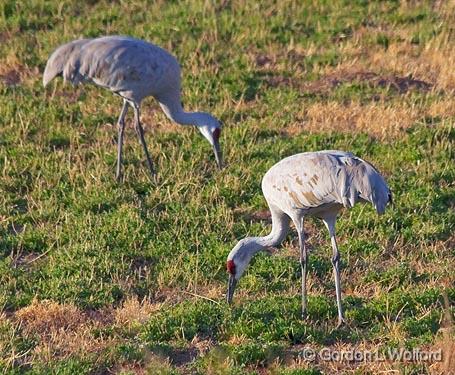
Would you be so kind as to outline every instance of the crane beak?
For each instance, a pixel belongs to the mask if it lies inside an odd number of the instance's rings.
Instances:
[[[222,154],[220,146],[218,139],[214,139],[213,149],[215,156],[216,162],[220,170],[221,169],[223,168],[222,158]]]
[[[231,305],[232,301],[236,285],[237,285],[237,280],[236,280],[234,275],[231,274],[229,277],[228,286],[227,297],[227,303]]]

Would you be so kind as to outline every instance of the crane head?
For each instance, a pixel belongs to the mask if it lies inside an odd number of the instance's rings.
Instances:
[[[236,285],[238,281],[235,276],[235,264],[233,260],[228,260],[226,266],[227,266],[227,270],[229,274],[228,287],[227,296],[227,300],[228,304],[231,304]]]
[[[253,255],[263,247],[257,243],[257,238],[251,237],[240,240],[234,248],[233,248],[228,256],[226,264],[227,271],[229,275],[227,297],[227,301],[229,305],[232,301],[235,289],[239,279],[240,279],[251,260]]]
[[[214,117],[208,114],[205,114],[204,123],[203,125],[199,125],[198,128],[202,134],[208,141],[212,147],[214,152],[215,157],[217,164],[220,169],[223,167],[222,158],[222,154],[219,140],[221,135],[221,125],[219,121]]]

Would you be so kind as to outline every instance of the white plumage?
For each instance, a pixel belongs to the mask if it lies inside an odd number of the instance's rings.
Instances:
[[[145,153],[150,171],[154,173],[152,162],[147,149],[139,116],[139,108],[142,100],[149,95],[155,97],[168,118],[182,125],[195,125],[209,142],[214,150],[217,163],[221,167],[221,153],[219,143],[221,128],[219,121],[210,114],[202,112],[184,112],[181,102],[181,86],[180,67],[176,59],[164,49],[145,41],[123,36],[107,36],[94,39],[83,39],[70,42],[59,47],[54,51],[48,60],[43,77],[44,87],[56,76],[62,75],[64,80],[76,84],[89,82],[105,88],[122,97],[124,101],[118,122],[119,133],[118,140],[117,179],[121,177],[122,150],[124,126],[124,119],[129,105],[134,109],[136,129]]]
[[[302,316],[306,315],[307,301],[306,295],[307,251],[305,247],[303,224],[306,215],[314,216],[322,219],[329,231],[333,250],[332,261],[335,279],[339,325],[344,321],[341,300],[341,291],[339,271],[339,261],[340,257],[335,236],[335,224],[338,213],[343,207],[351,208],[358,202],[371,202],[379,214],[384,213],[386,205],[392,200],[391,192],[384,179],[372,165],[348,152],[338,151],[320,151],[303,153],[288,157],[274,165],[264,176],[262,182],[262,191],[271,211],[272,221],[272,232],[266,237],[250,237],[240,240],[227,257],[227,269],[230,274],[227,301],[231,303],[235,287],[254,254],[266,248],[279,245],[288,233],[290,221],[293,221],[299,236],[300,258],[302,274]]]

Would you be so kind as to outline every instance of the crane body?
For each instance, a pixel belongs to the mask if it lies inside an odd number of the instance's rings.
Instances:
[[[137,134],[144,150],[150,172],[154,175],[154,167],[148,151],[141,122],[139,109],[143,99],[152,95],[159,103],[164,112],[169,119],[183,125],[196,125],[213,148],[218,166],[222,165],[219,141],[221,126],[218,120],[207,112],[185,112],[181,103],[181,78],[180,67],[175,57],[160,47],[145,41],[125,36],[106,36],[94,39],[82,39],[70,42],[59,47],[49,57],[43,76],[44,87],[57,76],[61,75],[64,80],[76,85],[80,83],[91,83],[109,90],[123,98],[123,106],[118,121],[118,138],[117,179],[121,178],[122,150],[125,119],[129,105],[133,108]]]
[[[302,278],[302,316],[306,315],[307,305],[306,280],[307,274],[308,254],[305,244],[304,226],[304,217],[313,216],[322,219],[329,232],[333,251],[332,262],[334,272],[339,326],[343,323],[344,319],[341,301],[341,286],[339,264],[340,256],[335,235],[335,224],[338,213],[343,207],[351,208],[358,202],[371,202],[379,214],[384,213],[386,206],[392,199],[391,193],[384,179],[372,165],[348,152],[340,151],[320,151],[303,153],[288,157],[274,165],[264,176],[262,182],[262,190],[271,212],[272,222],[272,229],[270,234],[264,237],[248,237],[239,241],[227,257],[227,269],[230,274],[227,297],[228,303],[231,303],[235,287],[254,254],[266,248],[279,245],[287,235],[291,220],[294,224],[299,237],[300,259]]]

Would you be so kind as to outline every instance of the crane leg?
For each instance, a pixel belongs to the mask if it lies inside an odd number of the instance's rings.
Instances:
[[[342,306],[341,299],[341,289],[340,272],[339,263],[340,259],[340,255],[336,241],[335,229],[336,215],[335,217],[323,219],[328,229],[330,235],[333,252],[332,260],[331,260],[333,267],[335,281],[336,297],[338,312],[338,323],[337,328],[338,328],[345,323]]]
[[[136,129],[138,136],[139,139],[142,145],[144,152],[146,156],[148,166],[152,177],[156,174],[155,173],[152,161],[148,151],[144,136],[144,133],[140,120],[139,106],[135,104],[134,108],[135,116]]]
[[[299,240],[300,255],[301,275],[301,287],[302,309],[302,319],[305,319],[307,315],[307,295],[306,284],[307,274],[308,254],[305,243],[305,236],[303,226],[303,217],[298,224],[297,228]]]
[[[123,101],[123,105],[117,124],[118,126],[117,155],[116,178],[119,182],[121,178],[122,156],[123,138],[124,134],[125,122],[125,117],[127,113],[128,107],[128,102],[124,99]]]

